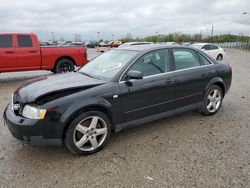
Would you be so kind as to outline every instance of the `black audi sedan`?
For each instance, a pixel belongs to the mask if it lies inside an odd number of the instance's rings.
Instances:
[[[27,143],[34,144],[65,144],[70,151],[76,154],[91,154],[101,149],[109,140],[111,133],[116,132],[129,127],[134,126],[186,111],[198,109],[203,115],[213,115],[219,110],[223,99],[231,86],[232,72],[230,66],[222,62],[218,62],[197,49],[179,46],[144,45],[146,46],[133,46],[111,50],[97,57],[75,72],[49,76],[44,76],[29,80],[20,87],[13,93],[11,102],[5,109],[4,118],[8,128],[13,136]]]

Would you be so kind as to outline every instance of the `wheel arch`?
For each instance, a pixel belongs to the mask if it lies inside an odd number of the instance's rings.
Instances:
[[[98,111],[103,113],[108,116],[109,119],[111,123],[112,128],[111,126],[112,131],[113,131],[115,127],[113,123],[112,113],[111,112],[110,107],[104,104],[88,104],[90,105],[83,106],[79,108],[75,108],[71,113],[69,113],[67,117],[64,118],[66,119],[62,121],[66,122],[63,124],[65,125],[63,129],[62,136],[63,139],[67,130],[70,125],[70,124],[73,120],[74,119],[79,115],[85,112],[90,111]]]
[[[217,77],[215,78],[214,78],[208,82],[210,83],[207,84],[206,91],[210,86],[215,85],[216,85],[220,87],[223,93],[222,93],[224,98],[226,90],[225,85],[222,79],[223,78]]]
[[[57,58],[54,64],[53,70],[55,70],[56,66],[57,66],[58,62],[64,59],[66,59],[72,61],[76,67],[76,61],[70,56],[61,56]]]

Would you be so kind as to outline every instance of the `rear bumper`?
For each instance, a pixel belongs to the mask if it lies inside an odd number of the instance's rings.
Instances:
[[[17,116],[11,108],[9,104],[5,110],[3,115],[5,123],[7,127],[13,136],[18,139],[26,143],[34,145],[61,145],[62,143],[62,139],[54,138],[44,138],[43,133],[44,129],[44,125],[42,121],[38,120],[27,119],[20,116]]]

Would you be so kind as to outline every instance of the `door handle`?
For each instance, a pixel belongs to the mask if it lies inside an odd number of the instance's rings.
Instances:
[[[36,53],[38,51],[32,50],[34,51],[29,51],[29,53]]]
[[[208,78],[209,73],[207,72],[203,73],[202,74],[203,79],[204,78]]]
[[[10,53],[14,53],[14,51],[5,51],[5,53],[12,54]]]
[[[170,86],[174,84],[174,80],[172,79],[167,79],[166,81],[165,79],[165,84],[168,86]]]

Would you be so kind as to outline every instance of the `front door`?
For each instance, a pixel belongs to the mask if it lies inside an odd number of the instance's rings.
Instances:
[[[168,111],[173,110],[174,106],[175,88],[175,84],[176,82],[174,73],[171,73],[172,67],[170,62],[169,53],[167,49],[166,49],[149,52],[140,57],[128,70],[134,70],[139,71],[143,73],[143,79],[139,80],[135,80],[125,81],[125,77],[121,83],[120,81],[120,86],[121,110],[123,114],[123,119],[126,123],[137,119],[146,118],[150,116]]]
[[[5,34],[7,35],[0,35],[0,72],[10,71],[13,70],[18,69],[18,67],[16,61],[16,52],[13,44],[14,44],[13,40],[13,36],[11,35]]]

